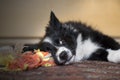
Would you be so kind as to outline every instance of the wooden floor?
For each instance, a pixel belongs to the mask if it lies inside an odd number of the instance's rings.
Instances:
[[[86,61],[78,63],[65,66],[61,66],[47,67],[40,67],[37,69],[29,70],[29,71],[13,72],[7,72],[0,70],[0,80],[120,80],[120,64],[117,64],[108,62],[104,62],[90,61]]]

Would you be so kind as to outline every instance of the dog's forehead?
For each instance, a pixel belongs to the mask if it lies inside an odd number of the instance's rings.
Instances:
[[[62,23],[62,27],[67,29],[68,30],[75,32],[79,31],[71,24],[64,23],[63,25]]]

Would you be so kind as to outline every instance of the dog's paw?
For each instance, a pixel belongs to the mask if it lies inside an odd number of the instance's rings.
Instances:
[[[116,63],[120,63],[120,49],[118,50],[113,50],[109,49],[107,50],[108,52],[108,58],[107,56],[108,61]]]
[[[24,46],[22,50],[22,54],[23,53],[27,51],[31,51],[30,48],[31,47],[25,46]]]

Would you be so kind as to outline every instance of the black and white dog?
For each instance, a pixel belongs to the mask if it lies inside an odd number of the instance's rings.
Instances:
[[[115,40],[108,36],[103,34],[100,32],[91,28],[91,27],[84,24],[80,22],[77,22],[71,21],[63,23],[59,21],[53,12],[51,12],[49,25],[48,25],[46,29],[46,33],[44,37],[41,41],[39,45],[37,45],[37,48],[40,48],[40,50],[45,51],[49,51],[52,55],[56,63],[56,64],[61,65],[69,64],[72,63],[79,62],[83,60],[91,60],[108,61],[118,63],[120,63],[120,45]]]

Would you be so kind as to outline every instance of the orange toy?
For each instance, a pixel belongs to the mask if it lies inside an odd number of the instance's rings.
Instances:
[[[34,50],[34,52],[28,51],[30,52],[26,52],[16,58],[8,63],[7,68],[9,70],[14,71],[25,70],[29,69],[28,70],[42,66],[46,67],[51,66],[55,66],[55,64],[53,58],[52,58],[50,53],[46,52],[43,52],[39,50]]]
[[[51,66],[55,66],[56,65],[50,53],[49,52],[45,52],[38,50],[33,51],[35,52],[41,57],[42,61],[42,66],[46,67]]]

